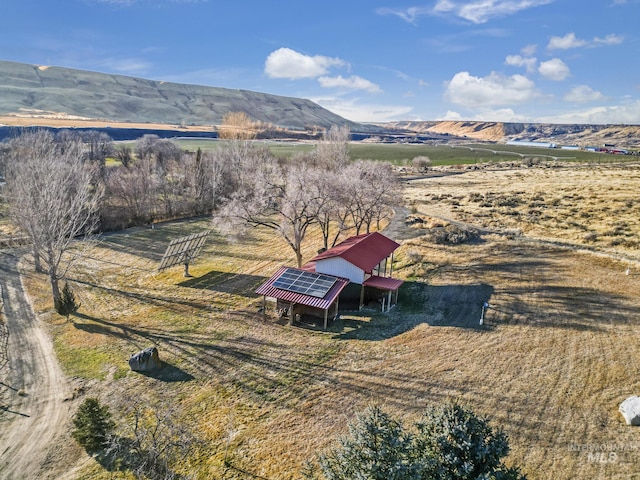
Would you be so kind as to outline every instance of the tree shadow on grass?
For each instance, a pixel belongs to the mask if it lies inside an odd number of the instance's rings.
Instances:
[[[212,271],[199,277],[186,280],[177,285],[184,287],[210,290],[218,292],[233,294],[255,299],[258,296],[253,292],[260,284],[267,280],[267,277],[238,273],[238,274],[216,271]]]

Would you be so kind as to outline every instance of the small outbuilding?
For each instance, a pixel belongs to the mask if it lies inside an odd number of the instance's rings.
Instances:
[[[330,310],[333,319],[338,315],[340,305],[357,305],[358,310],[371,301],[378,301],[381,305],[381,311],[387,312],[397,303],[399,287],[403,284],[402,280],[392,278],[393,268],[393,255],[399,244],[378,232],[374,232],[351,237],[332,248],[320,253],[300,269],[289,267],[282,267],[266,282],[257,289],[256,293],[263,295],[263,307],[267,298],[275,300],[278,313],[293,321],[297,315],[309,314],[323,317],[326,329]]]
[[[256,290],[257,294],[263,295],[263,313],[265,308],[267,298],[275,300],[278,313],[280,318],[287,317],[291,323],[296,317],[304,314],[323,317],[324,321],[324,326],[326,330],[330,309],[332,313],[332,319],[338,315],[338,309],[339,295],[349,283],[348,279],[338,277],[330,275],[324,275],[296,268],[283,266],[268,280]]]

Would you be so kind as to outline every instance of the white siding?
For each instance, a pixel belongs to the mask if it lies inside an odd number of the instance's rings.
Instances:
[[[365,280],[364,275],[364,271],[340,257],[333,257],[331,258],[323,259],[316,262],[316,272],[347,278],[353,283],[362,284]]]

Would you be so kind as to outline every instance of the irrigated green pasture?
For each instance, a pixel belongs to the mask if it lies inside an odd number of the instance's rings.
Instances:
[[[349,146],[350,158],[355,159],[367,159],[385,161],[398,165],[409,164],[414,157],[427,155],[435,166],[440,165],[470,164],[492,162],[519,161],[525,158],[536,158],[540,160],[551,160],[589,162],[613,162],[628,161],[636,157],[621,156],[590,152],[493,144],[472,143],[460,145],[446,144],[435,145],[411,144],[385,144],[353,142]],[[313,144],[305,142],[278,142],[264,141],[275,156],[289,158],[298,153],[307,153],[313,149]],[[219,140],[191,139],[182,139],[176,141],[183,149],[193,151],[199,149],[208,150],[217,148],[220,144]]]

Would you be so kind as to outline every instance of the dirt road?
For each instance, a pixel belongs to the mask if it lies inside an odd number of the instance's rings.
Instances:
[[[55,478],[55,474],[44,467],[49,453],[56,445],[56,441],[64,432],[68,425],[69,413],[64,403],[69,387],[55,357],[51,340],[36,317],[24,293],[17,267],[18,257],[8,251],[0,251],[0,284],[4,305],[4,318],[8,333],[8,340],[6,344],[8,363],[0,369],[0,402],[0,478],[7,480]]]

